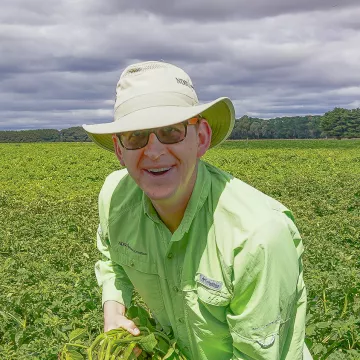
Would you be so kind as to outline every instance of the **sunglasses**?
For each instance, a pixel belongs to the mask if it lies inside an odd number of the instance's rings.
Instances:
[[[132,131],[124,132],[116,134],[121,144],[125,149],[130,150],[135,150],[140,149],[144,147],[148,144],[150,134],[154,133],[157,138],[161,143],[166,144],[173,144],[178,143],[182,141],[186,138],[188,125],[195,125],[198,121],[200,117],[195,117],[185,121],[177,124],[151,129],[138,130]]]

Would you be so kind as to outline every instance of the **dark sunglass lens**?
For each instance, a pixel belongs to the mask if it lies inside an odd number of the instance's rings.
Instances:
[[[137,149],[141,148],[145,146],[148,140],[148,132],[146,131],[132,131],[134,132],[129,132],[121,133],[120,136],[122,142],[125,148],[130,149]]]
[[[179,142],[183,140],[185,136],[186,130],[185,125],[182,123],[178,124],[177,124],[160,128],[158,129],[157,134],[158,137],[161,142],[166,144],[170,144]]]

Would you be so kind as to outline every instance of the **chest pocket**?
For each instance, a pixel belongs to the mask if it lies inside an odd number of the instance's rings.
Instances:
[[[224,284],[222,284],[221,288],[215,289],[216,284],[211,288],[211,284],[207,286],[205,281],[201,281],[201,274],[197,274],[194,281],[185,283],[183,289],[185,304],[185,313],[190,324],[194,324],[194,332],[199,332],[200,337],[223,339],[229,339],[231,336],[226,319],[226,310],[231,300],[231,294],[226,288]]]
[[[158,272],[156,263],[151,262],[143,255],[134,253],[126,248],[117,249],[112,256],[113,261],[121,265],[135,289],[142,299],[152,312],[156,315],[160,313],[164,310],[164,304]]]

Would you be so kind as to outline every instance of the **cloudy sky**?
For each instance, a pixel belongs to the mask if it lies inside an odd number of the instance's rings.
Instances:
[[[190,74],[200,101],[207,101],[222,96],[229,96],[235,104],[237,117],[245,115],[267,118],[290,115],[321,114],[336,107],[360,108],[360,0],[179,0],[175,2],[162,0],[0,0],[0,130],[52,128],[61,129],[72,126],[112,121],[116,83],[123,69],[133,62],[162,59],[184,68]]]

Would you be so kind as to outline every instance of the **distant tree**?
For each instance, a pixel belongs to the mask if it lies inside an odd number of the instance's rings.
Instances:
[[[256,121],[253,121],[250,126],[249,129],[249,135],[251,138],[255,138],[259,139],[261,131],[261,126],[260,122]]]
[[[234,127],[232,131],[232,133],[231,133],[229,138],[232,139],[239,139],[243,138],[241,136],[241,132],[239,128],[239,119],[236,119],[235,122]]]
[[[344,135],[344,136],[349,138],[356,137],[360,137],[360,108],[356,109],[353,109],[347,112],[345,116],[345,120],[347,127],[346,131]]]
[[[271,120],[265,120],[263,121],[267,123],[266,128],[266,133],[267,135],[263,137],[273,139],[277,137],[276,128],[274,119],[269,119]]]
[[[83,129],[82,127],[70,127],[72,128],[64,129],[60,131],[61,141],[66,142],[82,142],[91,141],[87,134]]]
[[[91,141],[84,130],[80,127],[72,127],[74,128],[65,129],[60,131],[53,129],[24,130],[18,131],[0,131],[0,142],[14,142],[18,143],[25,142],[55,142],[64,141],[68,142],[73,141],[80,142]]]
[[[308,121],[308,126],[309,136],[312,138],[320,138],[322,133],[320,124],[321,122],[321,117],[319,116],[313,116],[309,115],[308,117],[307,115]]]
[[[43,129],[39,130],[33,130],[11,131],[0,131],[0,142],[15,142],[19,143],[24,142],[55,142],[60,141],[59,132],[53,129]]]
[[[248,138],[251,124],[251,121],[249,117],[245,115],[246,116],[241,117],[239,121],[239,127],[240,133],[242,138]]]
[[[260,123],[260,134],[261,138],[265,138],[269,137],[269,131],[268,133],[269,125],[269,121],[263,120]]]
[[[232,139],[261,138],[280,139],[288,139],[323,138],[328,136],[340,138],[343,137],[360,137],[360,109],[347,110],[345,109],[336,108],[322,116],[318,115],[297,116],[289,117],[279,117],[267,120],[257,118],[253,118],[245,115],[235,121],[234,129],[230,137]]]
[[[344,137],[360,137],[360,109],[349,110],[341,108],[334,108],[334,110],[328,112],[323,115],[321,122],[321,127],[327,136],[334,137],[340,139]]]
[[[230,138],[233,139],[259,138],[267,139],[265,138],[272,139],[279,138],[286,139],[309,138],[318,138],[326,136],[322,131],[320,124],[321,116],[310,116],[312,115],[305,116],[283,117],[266,120],[257,118],[253,118],[246,115],[238,119],[236,119],[234,128]]]

